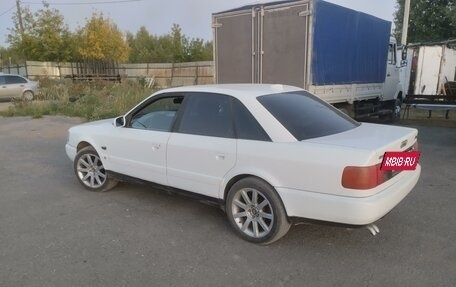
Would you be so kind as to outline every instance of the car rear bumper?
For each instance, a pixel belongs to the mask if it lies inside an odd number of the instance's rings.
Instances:
[[[414,171],[403,171],[407,173],[399,180],[389,187],[374,195],[367,197],[350,197],[310,192],[300,190],[284,188],[276,188],[282,199],[286,210],[289,217],[298,217],[355,225],[364,225],[372,223],[381,218],[394,208],[397,204],[403,200],[416,184],[419,178],[421,170],[420,164]]]
[[[67,143],[65,146],[65,150],[68,157],[73,161],[74,161],[77,152],[75,147],[72,146]]]

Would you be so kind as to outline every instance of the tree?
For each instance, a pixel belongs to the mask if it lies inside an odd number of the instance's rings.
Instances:
[[[10,49],[17,59],[26,60],[49,61],[64,61],[71,60],[74,55],[73,35],[69,31],[68,27],[64,22],[64,18],[57,9],[50,9],[48,5],[44,2],[44,7],[33,14],[28,7],[22,7],[20,11],[13,15],[13,27],[7,37],[7,41],[10,45]],[[18,13],[21,13],[22,25],[20,25],[19,17]]]
[[[187,60],[188,56],[188,38],[183,35],[181,27],[177,24],[173,24],[171,31],[170,38],[171,36],[171,48],[170,46],[173,62],[184,62]]]
[[[164,62],[184,62],[197,61],[212,60],[212,43],[199,39],[193,39],[191,40],[183,34],[182,30],[178,24],[173,24],[170,33],[166,34],[167,35],[155,36],[150,34],[145,27],[141,27],[138,32],[134,35],[130,33],[127,34],[127,40],[131,48],[130,59],[131,62],[153,62],[157,63]]]
[[[10,48],[7,48],[0,46],[0,67],[4,65],[8,65],[11,61],[12,64],[13,62],[16,63],[18,62],[16,58],[13,57],[15,56],[14,54],[11,50]]]
[[[410,43],[437,41],[446,40],[456,38],[456,0],[435,0],[431,1],[427,0],[411,0],[409,20],[408,38],[407,42]],[[404,6],[405,0],[396,0],[397,2],[396,11],[394,16],[395,28],[394,35],[399,41],[402,34]]]
[[[213,51],[212,42],[205,41],[201,39],[195,38],[197,39],[192,39],[189,45],[188,52],[189,50],[189,56],[188,61],[209,61],[213,60]]]
[[[110,19],[106,18],[101,14],[93,14],[84,27],[78,31],[79,46],[78,51],[81,57],[86,59],[103,60],[113,60],[122,62],[128,59],[130,48],[127,42],[118,28]]]
[[[135,35],[128,33],[127,36],[127,40],[131,49],[129,61],[135,63],[141,63],[153,62],[157,61],[156,58],[157,38],[149,33],[146,28],[142,26]]]

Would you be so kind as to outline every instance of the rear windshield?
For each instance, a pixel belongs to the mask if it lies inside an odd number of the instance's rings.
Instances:
[[[261,96],[257,98],[260,103],[294,136],[297,140],[302,140],[325,136],[343,132],[357,127],[359,123],[355,121],[337,109],[327,103],[305,91],[297,91],[295,92],[283,93]]]

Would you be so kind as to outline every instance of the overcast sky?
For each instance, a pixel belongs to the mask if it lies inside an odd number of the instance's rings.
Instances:
[[[148,0],[121,3],[77,5],[63,5],[61,4],[79,3],[114,2],[119,0],[47,0],[51,7],[58,9],[63,15],[71,30],[84,25],[86,18],[90,17],[93,12],[101,12],[112,19],[122,31],[129,31],[135,33],[141,26],[145,26],[150,33],[160,35],[169,32],[173,23],[179,24],[187,36],[194,38],[202,38],[208,40],[212,39],[211,22],[211,13],[218,12],[248,4],[268,1],[236,0],[166,0],[162,1]],[[370,14],[386,20],[392,21],[396,0],[325,0],[330,2]],[[6,37],[8,29],[12,27],[12,16],[16,9],[15,0],[0,0],[0,46],[6,46]],[[41,0],[22,0],[24,6],[29,6],[32,11],[42,8]]]

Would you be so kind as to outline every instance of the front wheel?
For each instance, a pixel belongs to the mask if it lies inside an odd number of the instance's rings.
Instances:
[[[249,177],[239,181],[232,186],[227,196],[226,205],[227,216],[230,223],[240,237],[248,241],[256,243],[269,244],[281,238],[288,232],[290,225],[284,208],[281,199],[274,189],[267,183],[257,178]]]
[[[77,153],[74,162],[74,171],[79,182],[87,189],[91,191],[99,191],[103,192],[111,189],[117,185],[118,181],[110,177],[104,168],[103,164],[98,154],[94,148],[90,146],[83,148]]]
[[[401,115],[402,101],[402,99],[398,97],[394,102],[392,109],[391,118],[390,117],[391,122],[395,122],[399,120]]]

